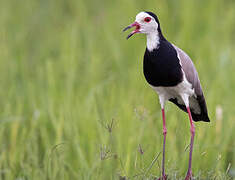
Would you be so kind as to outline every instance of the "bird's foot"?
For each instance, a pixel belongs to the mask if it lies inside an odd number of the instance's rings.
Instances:
[[[160,180],[167,180],[167,175],[165,175],[159,178],[157,179]]]
[[[190,172],[189,170],[185,179],[186,180],[193,180],[192,173],[191,169]]]

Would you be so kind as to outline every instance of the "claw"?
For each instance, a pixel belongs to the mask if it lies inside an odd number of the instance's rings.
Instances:
[[[158,178],[158,180],[167,180],[167,175],[166,175],[163,177]]]
[[[188,172],[186,177],[185,180],[193,180],[192,174],[191,170],[190,172]]]

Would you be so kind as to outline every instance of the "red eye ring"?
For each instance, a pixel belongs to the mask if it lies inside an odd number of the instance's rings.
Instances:
[[[147,17],[143,20],[148,23],[149,22],[151,21],[151,18],[149,17]]]

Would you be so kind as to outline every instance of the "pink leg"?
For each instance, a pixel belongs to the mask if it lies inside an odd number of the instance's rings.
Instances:
[[[188,170],[187,175],[185,179],[186,180],[190,180],[192,176],[192,157],[193,145],[194,141],[195,129],[191,114],[190,108],[188,107],[187,106],[187,111],[189,116],[191,128],[190,129],[191,135],[190,150],[189,155],[189,159]]]
[[[165,150],[166,136],[167,132],[165,120],[165,116],[164,107],[162,110],[163,125],[163,133],[164,137],[163,144],[163,151],[162,166],[162,180],[166,180],[165,169],[164,167],[165,163]]]

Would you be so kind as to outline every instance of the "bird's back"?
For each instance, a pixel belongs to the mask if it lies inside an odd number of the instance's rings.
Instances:
[[[194,65],[192,61],[188,55],[182,50],[176,46],[174,44],[173,46],[177,53],[183,71],[185,75],[185,77],[190,84],[192,84],[192,88],[194,91],[194,93],[195,95],[189,99],[191,102],[191,104],[196,104],[198,105],[200,109],[200,113],[195,113],[195,110],[191,108],[193,120],[196,121],[201,121],[210,122],[208,115],[207,107],[203,92],[199,78],[198,74]],[[187,112],[186,107],[181,105],[175,100],[169,100],[172,102],[186,112]]]
[[[144,75],[147,81],[158,93],[160,95],[166,96],[167,99],[177,105],[183,111],[187,112],[186,107],[180,96],[181,91],[189,92],[189,102],[192,115],[194,121],[204,121],[208,122],[210,121],[208,116],[206,104],[205,100],[200,83],[197,72],[191,60],[188,55],[171,43],[164,39],[160,41],[159,47],[150,52],[147,48],[144,57],[144,66],[143,64],[144,71]]]

